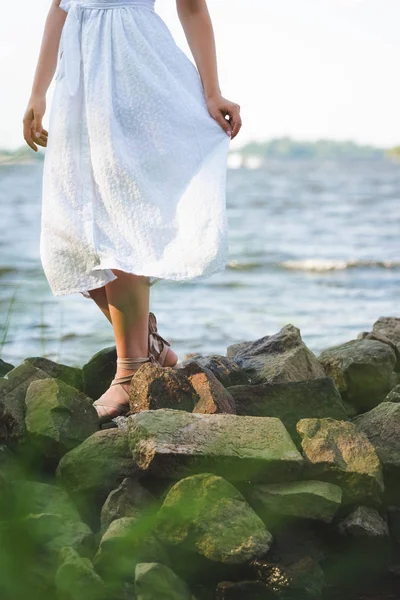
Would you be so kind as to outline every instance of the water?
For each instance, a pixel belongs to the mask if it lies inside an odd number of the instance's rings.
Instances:
[[[228,344],[272,334],[289,322],[299,327],[304,341],[317,354],[325,347],[354,339],[360,331],[368,331],[379,316],[400,316],[400,165],[386,161],[362,162],[297,162],[271,161],[262,169],[229,169],[227,179],[227,201],[230,232],[230,259],[226,270],[201,282],[158,282],[152,289],[151,308],[157,316],[161,334],[171,341],[181,360],[188,352],[225,353]],[[52,295],[41,267],[39,252],[42,165],[0,166],[0,336],[1,340],[11,298],[15,300],[1,357],[15,365],[28,356],[42,355],[66,364],[80,366],[98,350],[114,344],[111,326],[93,302],[79,294],[57,297]]]

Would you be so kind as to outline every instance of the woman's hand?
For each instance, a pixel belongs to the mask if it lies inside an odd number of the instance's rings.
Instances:
[[[210,114],[221,126],[229,136],[229,130],[231,133],[231,139],[233,139],[238,133],[242,125],[242,121],[240,115],[240,106],[237,104],[226,99],[222,95],[218,94],[217,95],[206,97],[207,107]],[[229,115],[229,121],[224,117]]]
[[[23,120],[23,135],[26,142],[35,152],[39,151],[36,144],[45,147],[47,146],[48,132],[42,127],[42,120],[46,110],[46,96],[32,96],[29,101]]]

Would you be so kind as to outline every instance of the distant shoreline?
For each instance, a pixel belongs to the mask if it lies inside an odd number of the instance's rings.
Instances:
[[[272,159],[295,160],[389,160],[400,161],[400,146],[393,148],[381,148],[368,145],[361,145],[349,140],[341,141],[322,139],[315,141],[307,141],[295,140],[289,137],[285,137],[259,142],[250,142],[235,150],[229,152],[229,163],[233,166],[261,166],[265,162]],[[27,146],[22,146],[14,151],[10,150],[0,149],[0,166],[19,165],[30,165],[43,162],[45,157],[45,150],[40,148],[37,154]]]

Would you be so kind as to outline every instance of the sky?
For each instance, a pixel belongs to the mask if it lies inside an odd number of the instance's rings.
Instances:
[[[230,143],[233,150],[252,140],[261,141],[284,135],[301,140],[314,140],[320,138],[347,140],[387,147],[400,144],[400,80],[398,73],[400,42],[398,27],[400,20],[400,0],[207,0],[215,32],[220,85],[223,96],[241,105],[242,128],[238,136]],[[45,21],[51,2],[47,0],[19,0],[0,4],[0,18],[3,28],[0,40],[0,148],[16,148],[24,144],[22,133],[22,119],[29,99]],[[156,11],[165,21],[179,46],[194,61],[176,12],[176,0],[156,0]],[[44,127],[48,129],[48,117],[54,86],[53,81],[47,95],[47,111],[43,121]]]

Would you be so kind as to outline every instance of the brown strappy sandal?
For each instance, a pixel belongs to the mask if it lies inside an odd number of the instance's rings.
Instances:
[[[171,346],[170,342],[165,339],[158,333],[157,326],[157,321],[153,312],[149,312],[149,351],[154,357],[161,366],[165,365],[166,358]],[[174,364],[170,366],[174,366],[177,364],[178,360]]]
[[[106,423],[116,417],[125,415],[130,410],[129,401],[129,394],[125,388],[121,386],[126,396],[126,402],[120,403],[113,403],[102,401],[103,396],[107,393],[108,390],[97,400],[93,404],[97,411],[99,416],[99,420],[100,424]],[[120,377],[115,377],[112,381],[110,385],[115,385],[130,382],[138,369],[146,362],[150,362],[154,364],[159,364],[155,357],[149,353],[149,356],[136,358],[117,358],[117,365],[125,368],[135,370],[132,374]],[[110,414],[110,409],[116,413]]]

